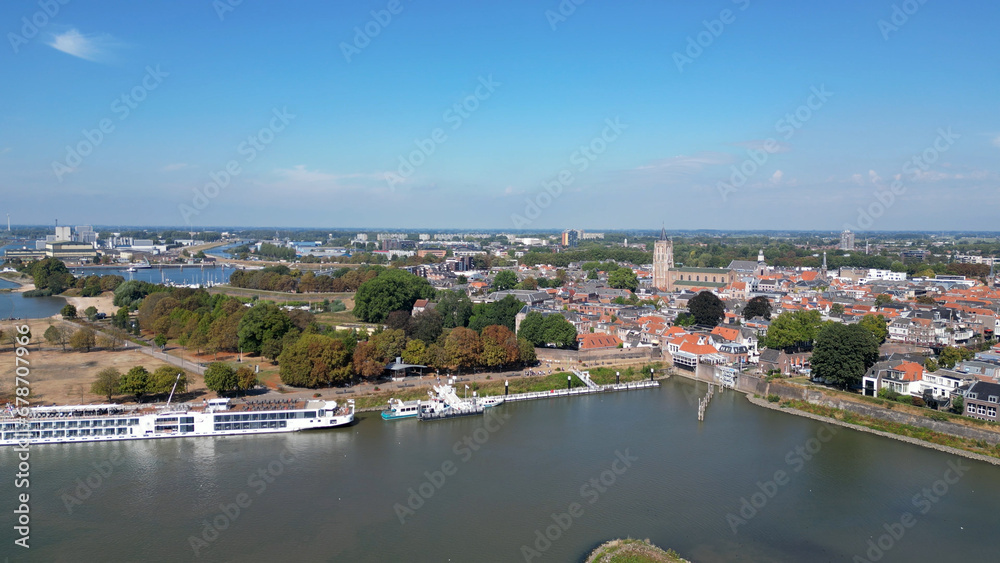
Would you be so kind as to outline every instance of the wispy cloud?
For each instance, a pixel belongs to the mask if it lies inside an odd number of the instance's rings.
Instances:
[[[656,160],[635,169],[641,171],[652,171],[679,174],[692,174],[700,171],[709,166],[724,165],[733,162],[732,156],[724,153],[710,152],[704,151],[690,155],[680,155]]]
[[[62,33],[54,34],[48,45],[64,53],[86,60],[94,62],[109,62],[113,55],[113,51],[123,45],[110,35],[104,34],[83,34],[74,28]]]
[[[163,167],[160,171],[166,172],[170,172],[180,170],[188,167],[188,163],[172,163],[174,164],[169,164]]]
[[[992,139],[992,144],[997,147],[1000,148],[1000,134]]]
[[[11,151],[12,150],[11,147],[6,147],[2,149],[0,149],[0,155],[5,154]]]

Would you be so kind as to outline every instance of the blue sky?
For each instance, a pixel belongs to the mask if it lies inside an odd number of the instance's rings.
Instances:
[[[756,0],[697,2],[452,2],[373,1],[281,3],[247,0],[223,12],[221,2],[59,2],[50,17],[36,1],[0,4],[0,66],[0,197],[15,223],[205,225],[476,228],[707,228],[996,230],[1000,152],[997,4],[993,2],[848,1],[835,3],[799,3]]]

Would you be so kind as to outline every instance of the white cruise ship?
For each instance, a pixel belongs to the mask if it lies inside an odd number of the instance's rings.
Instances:
[[[284,432],[335,427],[350,424],[354,419],[355,407],[352,399],[343,407],[335,401],[283,399],[235,402],[222,398],[195,404],[178,404],[162,406],[137,405],[129,406],[110,404],[37,407],[28,409],[28,417],[20,417],[15,409],[8,407],[0,418],[0,446],[11,445],[27,442],[35,444],[235,435]]]

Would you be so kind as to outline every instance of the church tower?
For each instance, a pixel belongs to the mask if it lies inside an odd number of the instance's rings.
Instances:
[[[659,291],[668,291],[669,287],[669,271],[674,268],[673,249],[672,241],[667,238],[664,226],[661,230],[661,238],[654,243],[653,264],[653,284]]]
[[[762,248],[758,253],[757,268],[757,275],[762,276],[767,275],[768,268],[765,261],[764,252]]]

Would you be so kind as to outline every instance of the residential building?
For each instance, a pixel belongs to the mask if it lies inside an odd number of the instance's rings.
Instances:
[[[980,381],[976,381],[971,384],[964,394],[965,412],[966,416],[983,420],[997,422],[997,408],[1000,401],[1000,384]]]

